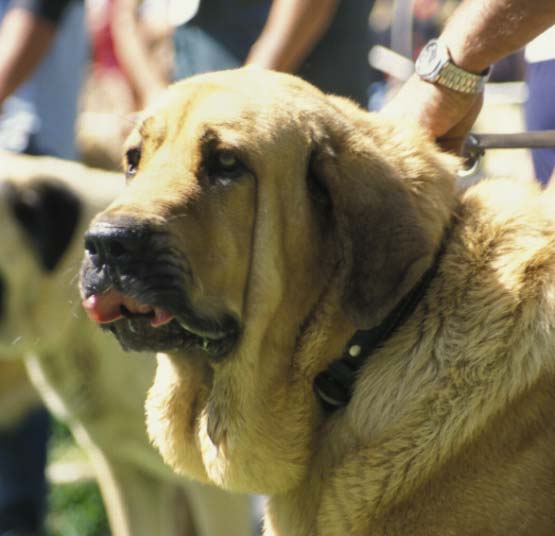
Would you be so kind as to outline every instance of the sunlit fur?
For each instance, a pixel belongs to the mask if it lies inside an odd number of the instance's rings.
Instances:
[[[195,283],[188,290],[194,307],[206,314],[234,313],[243,332],[234,352],[216,364],[200,351],[159,355],[157,374],[146,405],[149,434],[165,459],[177,471],[231,490],[263,492],[271,497],[266,517],[267,536],[466,535],[551,534],[555,523],[555,430],[554,389],[555,225],[551,195],[527,184],[505,181],[484,182],[462,194],[455,192],[455,160],[441,153],[414,129],[362,111],[346,100],[329,97],[294,77],[253,69],[204,75],[172,86],[160,102],[145,113],[145,121],[128,143],[143,147],[139,168],[124,194],[96,221],[114,221],[126,216],[160,224],[174,236],[174,245],[189,259]],[[415,311],[363,367],[350,405],[331,416],[324,415],[312,389],[315,376],[339,356],[355,331],[377,325],[431,265],[444,237],[448,237],[437,273]],[[203,136],[208,130],[243,158],[251,172],[231,184],[207,185],[199,172]],[[331,196],[331,208],[313,200],[306,185],[309,172],[317,176]]]

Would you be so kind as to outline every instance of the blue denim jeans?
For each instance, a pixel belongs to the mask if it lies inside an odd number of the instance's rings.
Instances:
[[[553,100],[553,93],[555,86],[555,59],[527,64],[527,79],[529,94],[525,107],[526,123],[528,130],[555,130],[555,104]],[[546,184],[553,172],[555,165],[555,148],[532,149],[532,156],[536,177],[542,184]]]
[[[10,531],[15,535],[23,534],[40,535],[44,513],[47,487],[44,468],[46,464],[47,447],[50,425],[49,413],[43,408],[32,411],[16,428],[0,432],[0,536]]]

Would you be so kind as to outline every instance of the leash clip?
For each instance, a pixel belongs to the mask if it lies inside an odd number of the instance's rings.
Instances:
[[[458,173],[459,176],[463,178],[474,174],[477,170],[481,159],[485,154],[485,149],[481,144],[479,138],[471,132],[466,139],[463,148],[462,155],[464,163],[462,168]]]
[[[475,171],[479,161],[487,149],[512,149],[516,148],[525,149],[551,148],[555,147],[555,130],[547,130],[543,131],[534,131],[514,133],[470,133],[465,141],[462,153],[465,163],[464,169],[460,173],[461,176],[469,175]]]

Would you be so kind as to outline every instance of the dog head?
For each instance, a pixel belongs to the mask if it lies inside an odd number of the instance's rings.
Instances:
[[[127,189],[107,210],[97,216],[87,234],[80,286],[89,317],[112,330],[125,348],[160,351],[157,376],[147,404],[149,432],[165,458],[178,471],[233,489],[275,493],[290,489],[304,477],[317,443],[322,416],[311,387],[315,376],[337,357],[355,329],[376,326],[415,284],[432,262],[453,208],[453,162],[415,132],[402,130],[342,99],[325,95],[293,76],[251,69],[203,75],[171,86],[161,101],[149,110],[128,141],[124,162],[128,179]]]
[[[7,349],[16,349],[27,341],[25,330],[35,319],[37,306],[49,275],[57,268],[72,238],[79,220],[80,210],[80,203],[75,194],[49,177],[41,177],[24,185],[8,181],[0,181],[0,215],[2,230],[0,241],[2,245],[0,260],[0,340]],[[52,313],[44,309],[41,314],[48,315]]]
[[[0,153],[0,266],[0,347],[6,355],[24,352],[53,340],[62,332],[73,314],[79,311],[76,301],[78,258],[81,241],[75,239],[91,215],[91,203],[83,203],[80,189],[91,188],[85,184],[90,178],[99,188],[95,198],[104,197],[102,181],[98,182],[96,172],[87,174],[84,167],[58,160]],[[108,204],[105,200],[96,210]]]

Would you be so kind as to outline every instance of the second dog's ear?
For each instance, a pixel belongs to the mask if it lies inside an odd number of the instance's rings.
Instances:
[[[47,271],[53,271],[68,247],[78,223],[81,210],[81,203],[76,194],[54,179],[43,179],[21,187],[12,187],[9,195],[8,203],[16,220],[30,241],[37,256],[43,268]]]

